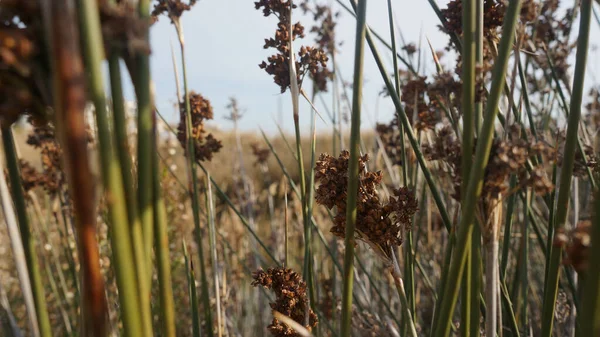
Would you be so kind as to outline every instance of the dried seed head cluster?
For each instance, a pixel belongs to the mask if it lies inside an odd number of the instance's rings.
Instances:
[[[19,159],[19,170],[21,177],[21,185],[25,194],[24,196],[26,200],[31,200],[28,192],[33,190],[37,187],[42,185],[44,181],[44,177],[27,161],[23,159]],[[10,180],[8,169],[5,169],[4,171],[8,184],[12,183]]]
[[[334,12],[330,6],[318,4],[314,4],[314,8],[310,6],[309,1],[307,0],[300,4],[300,6],[304,13],[310,12],[313,16],[316,25],[311,28],[311,32],[315,33],[317,46],[327,54],[331,55],[335,54],[336,50],[335,28],[337,24],[336,20],[339,16],[341,12]]]
[[[407,115],[411,120],[414,128],[418,130],[433,129],[437,123],[438,119],[434,109],[430,105],[426,103],[425,98],[427,92],[428,86],[426,82],[426,77],[417,77],[416,79],[412,79],[405,83],[405,84],[402,88],[402,95],[401,99],[404,104],[404,108]]]
[[[591,239],[592,222],[589,220],[584,220],[578,222],[575,228],[567,231],[563,228],[560,228],[555,236],[554,245],[565,249],[566,257],[563,261],[563,264],[570,265],[579,273],[584,273],[588,270]]]
[[[190,0],[186,3],[180,0],[157,0],[155,4],[152,12],[152,16],[155,21],[158,20],[158,17],[163,14],[167,15],[173,22],[179,19],[185,11],[191,10],[191,7],[196,4],[197,0]]]
[[[252,152],[256,159],[256,160],[255,164],[260,165],[264,165],[266,164],[271,153],[270,149],[268,148],[264,148],[260,147],[257,143],[253,143],[252,145],[251,143]]]
[[[357,204],[356,239],[364,241],[385,257],[389,256],[390,248],[401,245],[403,238],[403,232],[410,229],[412,225],[412,217],[418,208],[413,191],[404,187],[394,190],[393,194],[386,203],[381,201],[377,190],[382,181],[383,176],[381,172],[370,172],[366,170],[366,164],[368,160],[368,154],[359,158],[359,186]],[[334,218],[334,226],[330,231],[335,235],[341,237],[345,235],[348,174],[348,164],[350,155],[348,151],[342,151],[338,158],[325,154],[321,154],[315,168],[315,179],[319,184],[316,193],[316,202],[330,209],[337,206],[337,214]]]
[[[598,163],[598,159],[593,147],[586,144],[582,144],[583,153],[585,154],[585,159],[580,150],[578,148],[575,153],[573,172],[573,176],[582,178],[587,177],[587,172],[588,168],[592,170],[592,172],[596,172],[600,169],[600,165]],[[566,139],[564,134],[559,134],[557,148],[564,150],[564,144]],[[557,154],[557,165],[562,166],[564,154],[562,151]]]
[[[217,153],[222,147],[221,141],[217,140],[210,132],[207,136],[204,122],[213,118],[213,110],[209,100],[205,98],[201,95],[192,91],[189,94],[189,99],[191,118],[191,136],[195,145],[195,160],[200,161],[210,161],[215,153]],[[178,139],[185,150],[187,145],[186,111],[185,102],[180,103],[180,122],[178,128]]]
[[[0,122],[4,125],[9,125],[13,123],[23,114],[40,117],[45,115],[46,107],[51,93],[47,84],[50,79],[48,61],[43,51],[43,32],[40,9],[37,1],[27,0],[8,0],[0,2]]]
[[[542,69],[547,70],[550,66],[546,52],[551,60],[555,71],[559,79],[569,82],[567,78],[568,70],[570,66],[568,59],[574,49],[574,45],[569,40],[575,13],[571,6],[560,15],[560,0],[541,1],[541,6],[535,14],[535,20],[531,24],[526,27],[525,35],[527,40],[525,46],[534,52],[533,65],[535,69]],[[536,78],[536,72],[530,72],[528,75],[530,82],[539,82],[543,85],[537,85],[531,88],[532,92],[542,90],[547,87],[544,76],[540,75]],[[529,14],[532,18],[534,14]]]
[[[412,55],[416,53],[417,52],[417,48],[415,44],[414,43],[410,43],[402,47],[402,48],[408,55]]]
[[[139,17],[137,7],[130,3],[126,2],[120,2],[116,4],[105,2],[100,2],[100,16],[102,33],[106,52],[111,51],[118,52],[125,57],[129,58],[139,52],[150,53],[150,46],[145,36],[151,21]]]
[[[591,123],[589,125],[594,125],[597,130],[600,126],[600,87],[595,87],[590,89],[589,96],[589,101],[586,105],[587,114],[584,118]]]
[[[271,308],[292,319],[303,326],[310,331],[316,326],[318,322],[316,314],[309,308],[308,302],[306,282],[302,280],[301,276],[289,268],[280,267],[276,268],[270,268],[266,271],[259,269],[253,274],[252,286],[262,286],[267,289],[273,290],[276,296],[276,301],[270,304]],[[268,327],[272,335],[278,337],[301,337],[301,335],[287,325],[275,318]],[[308,325],[304,324],[308,321]]]
[[[290,43],[296,39],[304,37],[304,27],[299,22],[294,24],[290,34],[291,20],[291,9],[298,6],[292,5],[291,1],[279,0],[261,0],[254,3],[257,10],[262,9],[264,16],[275,15],[279,20],[274,38],[265,39],[264,49],[272,48],[276,49],[277,53],[267,58],[267,62],[264,61],[258,66],[274,77],[274,81],[281,89],[281,93],[284,93],[290,85],[289,56],[290,58]],[[306,74],[310,74],[315,80],[325,79],[328,75],[320,74],[327,66],[328,56],[319,48],[302,46],[299,51],[295,61],[297,76],[296,80],[300,88],[303,79]],[[326,84],[322,83],[315,83],[320,90],[324,90]]]
[[[435,82],[430,84],[426,82],[427,77],[419,77],[415,78],[412,74],[405,72],[401,72],[404,85],[401,89],[401,100],[404,104],[404,109],[411,124],[416,130],[423,130],[434,129],[440,120],[440,108],[441,102],[445,102],[450,99],[457,101],[454,94],[460,89],[460,83],[456,82],[451,74],[442,77],[438,76],[434,77]],[[393,119],[387,124],[377,124],[376,129],[383,142],[387,153],[395,164],[401,165],[400,153],[401,145],[398,127],[398,117],[396,114]],[[382,92],[383,95],[389,95],[386,87]]]
[[[307,0],[300,4],[300,6],[304,13],[310,12],[313,16],[313,20],[317,23],[311,28],[310,32],[316,35],[315,41],[319,49],[323,51],[327,55],[335,55],[337,51],[335,29],[337,24],[336,20],[341,13],[337,12],[334,13],[330,6],[325,5],[315,4],[314,8],[309,5],[309,1]],[[332,71],[325,65],[314,73],[310,73],[310,75],[317,91],[327,91],[327,83],[333,79],[334,75]]]
[[[498,36],[498,28],[502,26],[505,7],[502,1],[494,0],[484,0],[484,36],[488,38],[492,38],[496,39]],[[448,3],[446,8],[441,10],[441,11],[446,21],[441,29],[448,33],[453,33],[458,35],[462,35],[462,0],[453,0]]]
[[[65,183],[65,175],[62,169],[62,164],[61,159],[62,155],[62,151],[55,137],[55,131],[49,124],[42,126],[36,126],[31,134],[27,137],[27,144],[40,151],[42,164],[42,173],[36,179],[36,186],[41,186],[52,196],[58,195]]]
[[[390,160],[392,165],[404,166],[402,158],[402,148],[401,135],[399,131],[397,118],[393,118],[388,124],[376,123],[376,131],[380,138],[382,143],[383,148],[386,154]],[[411,149],[405,145],[405,149],[407,156],[412,154]]]
[[[529,158],[536,156],[542,156],[551,161],[554,157],[554,150],[543,142],[528,142],[518,136],[514,136],[507,140],[495,139],[492,145],[484,177],[484,184],[481,196],[483,200],[495,200],[499,195],[509,193],[507,182],[508,177],[512,174],[517,174],[520,188],[531,187],[537,194],[547,194],[554,188],[542,167],[536,167],[530,173],[526,169],[526,164]],[[461,201],[460,192],[462,184],[462,147],[449,126],[446,126],[436,133],[433,143],[424,146],[423,153],[431,160],[441,161],[446,165],[441,165],[443,171],[450,175],[454,185],[454,198]]]
[[[358,336],[367,337],[392,336],[394,335],[388,328],[385,323],[381,321],[381,320],[377,315],[365,310],[360,311],[354,307],[353,310],[353,317],[356,317],[352,321],[352,325],[355,330]]]
[[[431,101],[431,103],[437,107],[442,105],[442,104],[450,108],[454,108],[460,111],[461,83],[460,81],[456,80],[453,74],[449,72],[443,72],[434,76],[432,81],[428,86],[428,95]]]
[[[520,18],[521,22],[525,24],[532,23],[538,16],[538,5],[535,0],[526,0],[522,2],[522,4],[520,14]]]
[[[321,281],[322,289],[322,296],[319,305],[320,311],[323,313],[324,317],[330,320],[333,318],[335,313],[334,310],[337,306],[338,300],[334,293],[334,289],[333,278],[329,277]]]

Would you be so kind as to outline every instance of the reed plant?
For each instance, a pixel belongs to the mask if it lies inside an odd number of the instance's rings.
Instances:
[[[557,335],[594,336],[600,333],[600,267],[595,263],[600,245],[598,139],[600,92],[587,59],[596,4],[590,0],[560,5],[555,1],[513,0],[475,0],[427,1],[448,40],[448,46],[405,40],[405,22],[396,20],[394,11],[405,10],[406,3],[385,2],[389,32],[375,32],[367,19],[367,1],[257,0],[253,8],[276,20],[274,31],[262,47],[273,53],[257,66],[272,77],[276,90],[291,95],[291,104],[282,108],[295,125],[291,135],[278,125],[279,134],[256,134],[239,129],[243,102],[232,98],[228,106],[213,106],[210,98],[190,87],[189,59],[182,21],[205,9],[202,2],[173,0],[121,2],[7,0],[0,3],[0,119],[5,174],[0,181],[0,201],[5,225],[0,229],[0,271],[0,334],[8,336],[402,336]],[[151,74],[153,22],[165,19],[175,28],[178,50],[171,47],[177,120],[174,124],[156,108]],[[366,126],[364,112],[372,109],[365,85],[383,85],[378,101],[390,101],[394,115],[387,123]],[[339,15],[355,18],[354,54],[345,56],[337,34]],[[233,131],[214,129],[209,121],[228,108]],[[366,84],[363,65],[373,59],[379,73]],[[344,75],[343,58],[352,58],[351,76]],[[303,132],[304,121],[310,121],[310,132]],[[126,102],[131,87],[136,100]]]

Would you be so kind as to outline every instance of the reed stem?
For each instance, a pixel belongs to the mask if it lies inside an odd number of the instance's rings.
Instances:
[[[557,200],[556,214],[553,226],[555,231],[563,227],[567,220],[570,189],[575,156],[578,144],[578,130],[580,119],[586,66],[589,43],[589,37],[592,0],[581,0],[581,15],[577,45],[575,69],[573,81],[573,91],[570,104],[565,145],[563,151],[564,155],[560,175],[560,182]],[[553,329],[555,306],[558,290],[562,252],[562,247],[553,247],[550,256],[549,265],[545,280],[545,286],[542,317],[542,337],[551,337]]]
[[[351,333],[352,309],[352,295],[354,276],[354,252],[355,240],[354,233],[356,224],[359,175],[359,170],[358,163],[360,152],[360,132],[363,72],[364,45],[366,30],[366,20],[367,0],[358,0],[357,19],[355,44],[354,65],[353,98],[352,105],[350,145],[350,155],[348,173],[347,203],[345,237],[345,247],[343,277],[343,293],[342,306],[341,337],[349,337]]]
[[[44,287],[37,256],[35,241],[32,236],[23,189],[18,157],[11,128],[9,125],[2,128],[2,140],[8,171],[8,175],[11,183],[12,197],[16,211],[27,267],[32,289],[40,335],[42,337],[48,337],[52,336],[52,332],[46,304],[46,299]]]

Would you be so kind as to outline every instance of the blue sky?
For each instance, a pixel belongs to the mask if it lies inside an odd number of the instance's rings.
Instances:
[[[213,125],[225,129],[231,128],[231,123],[224,118],[228,112],[226,108],[230,97],[235,97],[246,112],[239,126],[245,130],[256,130],[260,127],[271,132],[276,130],[276,120],[281,106],[283,126],[287,131],[293,128],[290,96],[289,91],[282,95],[270,76],[257,65],[273,52],[263,49],[264,39],[272,36],[276,27],[276,17],[263,17],[262,12],[255,10],[253,0],[200,0],[182,19],[185,36],[189,88],[200,93],[211,100],[215,114]],[[175,109],[176,95],[170,44],[174,46],[179,61],[179,50],[175,30],[166,17],[162,17],[151,29],[152,61],[151,68],[156,90],[156,105],[169,120],[177,121],[178,117]],[[447,38],[439,31],[437,19],[427,0],[394,0],[393,4],[395,12],[396,23],[407,43],[418,43],[421,38],[426,49],[425,37],[429,38],[435,50],[442,49],[447,43]],[[383,87],[383,82],[367,46],[365,51],[363,128],[371,127],[377,121],[389,121],[394,109],[389,99],[378,99],[378,94]],[[336,31],[338,40],[343,41],[339,57],[340,70],[347,82],[351,79],[353,66],[355,19],[336,3],[332,2],[333,7],[341,11]],[[389,36],[386,0],[368,1],[367,23],[383,36]],[[585,83],[597,82],[598,66],[598,51],[591,51],[589,69],[592,74]],[[301,126],[307,132],[310,124],[310,107],[304,101],[301,106]],[[300,20],[306,27],[312,26],[312,21],[298,10],[295,14],[294,21]],[[423,63],[427,70],[433,70],[434,66],[429,52],[425,52]],[[597,22],[592,21],[592,45],[600,35]],[[301,44],[312,45],[313,37],[309,34],[295,45],[296,50]],[[385,53],[389,71],[392,71],[391,53]],[[321,121],[317,121],[319,129],[331,127]],[[448,1],[438,1],[441,8]],[[331,102],[330,96],[325,96],[325,102]]]

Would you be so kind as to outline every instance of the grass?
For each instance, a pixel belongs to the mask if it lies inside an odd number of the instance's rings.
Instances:
[[[278,18],[277,33],[266,45],[274,54],[261,66],[292,102],[294,134],[238,131],[243,103],[232,99],[234,131],[222,131],[209,127],[214,112],[209,99],[189,88],[186,51],[181,16],[190,15],[203,3],[141,0],[132,9],[117,1],[101,3],[64,0],[30,7],[2,2],[0,21],[0,114],[6,173],[0,184],[4,226],[0,226],[0,334],[10,336],[341,336],[427,336],[556,335],[590,336],[600,334],[600,269],[596,260],[600,242],[597,122],[600,100],[597,88],[586,96],[585,85],[595,80],[587,61],[594,3],[586,0],[566,14],[533,1],[517,0],[504,3],[483,0],[429,2],[447,34],[451,53],[442,57],[431,44],[423,51],[423,40],[408,44],[402,34],[403,22],[394,22],[394,11],[407,9],[388,0],[388,34],[374,31],[367,21],[367,1],[307,2],[306,7],[265,0],[257,8]],[[147,20],[152,16],[174,23],[182,59],[172,59],[180,120],[171,126],[154,107],[150,63]],[[389,100],[397,111],[392,120],[372,130],[360,119],[367,100],[363,95],[363,64],[371,59],[376,63],[384,90],[381,100]],[[337,11],[356,18],[355,54],[343,55],[335,48]],[[353,59],[352,88],[345,87],[338,60]],[[122,94],[128,85],[135,89],[134,109]],[[312,131],[302,133],[300,120],[311,115]],[[296,23],[302,9],[309,11],[315,21]],[[327,131],[316,131],[320,118],[326,119]],[[301,111],[300,100],[309,100],[311,111]],[[348,109],[350,120],[344,123],[343,110]]]

